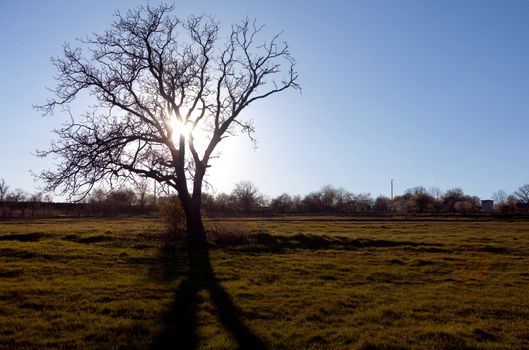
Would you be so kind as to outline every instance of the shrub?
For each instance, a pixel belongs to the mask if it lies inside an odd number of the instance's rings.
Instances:
[[[185,214],[179,200],[177,196],[172,196],[168,197],[164,197],[160,198],[157,204],[158,211],[161,217],[168,226],[168,231],[172,233],[184,232],[186,228]]]

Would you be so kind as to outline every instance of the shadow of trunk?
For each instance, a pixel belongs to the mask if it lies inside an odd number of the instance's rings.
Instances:
[[[183,252],[187,254],[187,261],[188,269],[187,274],[175,293],[174,299],[169,310],[163,318],[163,331],[154,339],[151,349],[196,349],[199,342],[196,332],[198,324],[196,316],[199,299],[198,293],[202,291],[208,291],[216,310],[218,320],[234,339],[240,349],[266,349],[264,343],[245,326],[240,317],[240,311],[233,302],[230,296],[219,283],[215,276],[211,263],[207,245],[187,247]]]

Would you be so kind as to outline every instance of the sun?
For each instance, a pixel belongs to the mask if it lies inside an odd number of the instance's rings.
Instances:
[[[193,130],[193,124],[190,122],[184,122],[180,120],[179,121],[176,117],[172,117],[170,121],[170,125],[172,134],[172,140],[174,144],[178,144],[179,140],[180,140],[180,136],[184,136],[184,138],[189,139],[192,134]]]
[[[193,147],[196,150],[205,150],[209,143],[211,137],[206,130],[204,126],[199,123],[195,123],[191,115],[191,119],[185,120],[185,118],[178,118],[174,112],[168,114],[168,127],[172,143],[178,147],[181,136],[185,139],[186,144]]]

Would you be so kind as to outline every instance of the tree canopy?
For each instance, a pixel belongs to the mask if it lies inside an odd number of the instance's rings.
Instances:
[[[211,17],[203,15],[181,19],[173,15],[173,6],[162,5],[155,7],[139,7],[124,14],[117,12],[109,29],[103,33],[91,35],[81,40],[81,48],[65,44],[62,56],[52,60],[58,71],[56,87],[52,89],[52,97],[38,108],[48,115],[58,107],[67,109],[80,93],[87,91],[97,101],[81,116],[72,116],[61,129],[56,130],[57,138],[48,150],[38,151],[40,156],[55,156],[60,160],[55,169],[43,171],[40,175],[49,191],[57,191],[72,198],[85,196],[99,182],[106,181],[111,187],[133,177],[151,178],[176,189],[188,219],[188,230],[203,230],[200,215],[202,188],[205,174],[219,142],[239,130],[251,135],[254,130],[251,121],[242,118],[243,110],[254,102],[291,88],[299,89],[297,72],[288,45],[276,35],[267,40],[259,39],[263,27],[247,19],[231,26],[226,39],[222,41],[219,23]]]

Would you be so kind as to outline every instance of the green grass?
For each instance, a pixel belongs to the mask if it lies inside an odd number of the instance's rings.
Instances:
[[[206,349],[229,348],[312,349],[388,349],[411,348],[446,349],[474,348],[491,349],[529,348],[529,222],[484,219],[418,218],[404,219],[321,217],[286,217],[267,219],[227,219],[210,222],[210,249],[187,249],[165,235],[162,224],[152,219],[64,219],[0,223],[0,349],[86,348],[107,349],[195,348]]]

